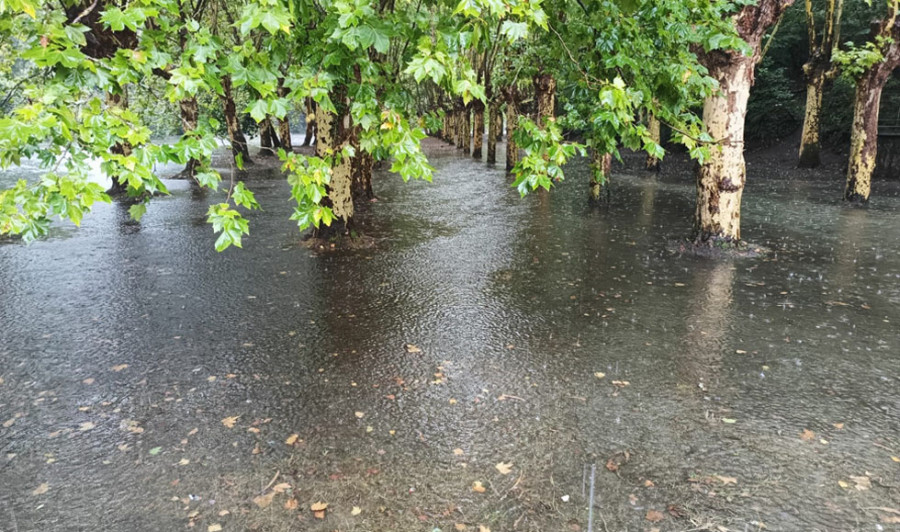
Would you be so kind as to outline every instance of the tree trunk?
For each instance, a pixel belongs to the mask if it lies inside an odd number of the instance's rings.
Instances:
[[[555,120],[555,99],[556,81],[553,76],[547,73],[541,73],[534,76],[533,83],[535,91],[536,111],[536,123],[539,127],[544,128],[548,120]]]
[[[810,75],[807,82],[805,115],[804,120],[799,155],[799,161],[798,166],[802,168],[814,168],[820,165],[820,119],[825,79],[825,71],[816,71]]]
[[[320,227],[315,234],[320,237],[336,233],[349,226],[354,213],[354,207],[352,193],[352,165],[351,158],[342,157],[339,162],[332,164],[330,181],[326,188],[327,197],[322,200],[322,204],[331,208],[337,220],[333,223],[331,228]],[[343,149],[347,142],[345,129],[341,118],[327,111],[321,106],[316,106],[316,120],[318,137],[316,143],[316,155],[321,158],[332,157]]]
[[[128,105],[127,93],[123,87],[122,93],[107,93],[106,98],[107,107],[115,107],[127,109]],[[116,176],[111,176],[111,186],[106,193],[112,196],[119,196],[126,195],[128,190],[128,185],[119,181]],[[113,154],[126,156],[130,155],[132,150],[131,145],[126,142],[115,143],[109,150]]]
[[[851,144],[846,186],[843,200],[854,203],[867,203],[871,190],[871,180],[875,165],[877,150],[878,120],[881,95],[884,84],[874,76],[867,75],[858,81],[855,94],[854,113],[851,132]]]
[[[514,139],[514,133],[517,126],[518,116],[516,87],[511,86],[506,89],[507,111],[506,110],[507,123],[507,129],[506,134],[507,138],[506,153],[506,169],[508,172],[512,170],[518,162],[518,147]]]
[[[660,122],[655,116],[650,115],[648,124],[648,128],[651,139],[657,144],[661,144]],[[660,168],[660,159],[653,155],[649,154],[648,153],[646,161],[646,168],[648,171],[659,172]]]
[[[489,123],[488,128],[487,153],[486,160],[487,164],[492,164],[496,163],[496,150],[499,133],[502,126],[502,118],[500,115],[500,103],[494,100],[490,105],[488,119]]]
[[[311,98],[306,98],[305,105],[305,117],[306,127],[304,140],[302,145],[307,147],[311,145],[315,136],[316,125],[315,114],[316,102]]]
[[[375,161],[373,156],[367,152],[358,148],[352,162],[352,195],[355,203],[358,201],[369,201],[375,198],[372,183],[372,173]]]
[[[232,151],[235,161],[239,155],[245,165],[252,164],[246,139],[241,130],[236,110],[235,102],[233,97],[231,76],[224,76],[222,80],[223,93],[222,97],[223,101],[223,111],[230,142],[232,147]]]
[[[482,159],[482,153],[484,126],[484,115],[485,107],[484,103],[479,100],[474,101],[473,122],[473,132],[472,153],[472,157],[476,159]]]
[[[274,127],[272,126],[270,117],[268,114],[259,125],[260,139],[260,156],[273,156],[281,145]]]
[[[461,110],[460,129],[460,138],[457,147],[459,149],[465,150],[467,154],[471,148],[471,115],[469,106],[465,105]]]
[[[597,150],[592,148],[590,152],[591,181],[590,184],[590,200],[595,203],[600,201],[604,191],[606,192],[606,199],[609,200],[609,189],[608,185],[611,172],[612,153],[602,153]]]
[[[199,114],[199,109],[196,97],[192,97],[180,100],[180,111],[183,133],[186,136],[192,134],[198,128]],[[194,158],[190,158],[187,162],[184,170],[181,172],[180,177],[193,179],[201,162]]]
[[[703,118],[710,136],[717,141],[717,145],[711,146],[708,160],[699,166],[697,177],[697,201],[695,217],[695,239],[697,243],[716,242],[736,242],[740,240],[740,210],[742,193],[745,182],[745,164],[743,155],[745,118],[750,90],[753,80],[754,58],[738,54],[729,54],[728,60],[714,63],[709,72],[719,83],[719,91],[704,101]]]
[[[283,118],[278,120],[279,131],[279,135],[281,146],[286,152],[293,152],[292,138],[289,117],[286,112]],[[283,86],[278,89],[278,95],[283,98],[284,98],[291,92]]]

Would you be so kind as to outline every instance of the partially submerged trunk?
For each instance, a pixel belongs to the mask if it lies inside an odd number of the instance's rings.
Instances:
[[[547,121],[555,120],[555,101],[556,81],[554,77],[547,73],[540,73],[534,76],[533,83],[535,92],[536,110],[536,124],[540,127],[544,127]]]
[[[813,75],[808,79],[806,87],[806,105],[799,154],[798,166],[802,168],[814,168],[820,165],[820,119],[825,80],[824,72]]]
[[[224,76],[222,81],[223,93],[222,97],[223,101],[223,112],[235,162],[240,155],[244,165],[252,164],[249,152],[247,141],[241,129],[233,96],[231,76]]]
[[[745,183],[744,138],[744,125],[748,99],[753,79],[753,58],[737,55],[729,61],[715,67],[709,71],[719,82],[719,92],[707,98],[704,103],[703,118],[710,136],[718,141],[716,145],[711,146],[708,159],[704,164],[699,165],[697,177],[697,202],[695,214],[696,242],[736,242],[740,240],[740,212],[742,192]]]
[[[746,177],[744,155],[744,129],[748,98],[754,81],[754,69],[761,56],[762,42],[769,28],[779,20],[784,11],[794,0],[759,0],[754,4],[746,5],[732,17],[737,33],[750,47],[752,53],[748,56],[736,51],[716,50],[698,53],[699,58],[719,84],[719,90],[704,101],[703,117],[708,133],[717,142],[709,147],[709,158],[697,167],[697,198],[694,229],[696,244],[737,243],[740,239],[740,213],[742,193]]]
[[[352,183],[351,187],[354,203],[361,201],[370,201],[375,199],[375,196],[372,185],[372,174],[375,161],[372,155],[357,147],[357,151],[352,163]]]
[[[612,153],[604,153],[592,148],[590,151],[590,171],[591,175],[590,188],[590,200],[593,202],[599,202],[604,195],[605,191],[606,200],[609,201],[610,192],[609,189],[609,181],[611,173]]]
[[[506,138],[507,136],[506,155],[506,170],[511,172],[518,162],[518,147],[514,139],[514,135],[518,120],[517,93],[515,86],[508,86],[505,91],[507,106],[506,113],[507,125]]]
[[[281,147],[278,137],[268,115],[259,123],[260,143],[260,150],[258,155],[263,156],[271,156],[275,154],[277,149]]]
[[[657,144],[661,144],[660,121],[655,116],[650,115],[648,123],[648,128],[651,139]],[[659,172],[660,168],[660,162],[659,158],[649,153],[646,160],[646,170],[654,172]]]
[[[484,103],[479,100],[475,100],[473,107],[473,132],[472,153],[472,157],[478,159],[482,159],[484,126],[484,115],[485,107]]]
[[[340,233],[348,228],[354,214],[354,206],[352,194],[352,160],[348,157],[341,157],[339,161],[333,163],[331,167],[332,174],[329,183],[326,188],[327,197],[322,200],[323,205],[331,208],[336,218],[332,223],[332,227],[321,226],[315,232],[316,236],[321,238]],[[316,118],[318,138],[316,144],[316,156],[323,158],[331,157],[341,151],[348,142],[346,129],[343,118],[325,110],[322,106],[317,106],[316,113]]]
[[[128,107],[127,93],[123,88],[121,93],[107,93],[106,98],[107,106],[111,108],[115,107],[125,109]],[[125,183],[120,182],[117,177],[111,175],[111,186],[107,192],[111,196],[119,196],[127,194],[128,188],[127,182]],[[110,152],[114,154],[126,156],[130,155],[132,150],[131,145],[126,142],[120,142],[115,144],[110,148]]]
[[[284,117],[278,120],[279,136],[281,147],[288,152],[292,152],[293,150],[290,121],[287,112]],[[290,90],[282,86],[278,91],[279,96],[283,98],[287,96]]]
[[[490,104],[488,119],[489,123],[488,128],[487,151],[486,160],[487,164],[492,164],[496,163],[496,151],[498,138],[502,127],[502,118],[500,114],[500,102],[494,101]]]
[[[851,130],[851,143],[844,200],[853,203],[867,203],[871,190],[871,181],[876,162],[877,152],[878,119],[881,96],[884,86],[894,70],[900,65],[900,22],[897,18],[896,2],[890,16],[879,24],[877,35],[888,38],[883,41],[882,56],[884,61],[872,65],[857,81],[854,106],[854,117]]]
[[[182,99],[179,103],[183,134],[187,136],[197,130],[199,118],[199,107],[196,97]],[[184,178],[193,179],[201,162],[194,158],[190,158],[187,162],[185,168],[179,175]]]
[[[316,102],[311,98],[306,98],[305,107],[305,120],[306,124],[305,135],[302,146],[310,146],[315,136],[316,123],[315,114]]]

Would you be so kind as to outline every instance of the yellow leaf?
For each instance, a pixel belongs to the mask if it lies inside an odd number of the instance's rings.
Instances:
[[[463,455],[464,453],[464,452],[461,448],[457,448],[453,450],[453,454],[459,456]]]
[[[223,527],[219,524],[212,524],[208,526],[207,532],[221,532]]]
[[[274,491],[267,494],[255,497],[252,501],[260,508],[264,508],[268,507],[271,503],[275,495]]]
[[[895,456],[891,456],[892,461],[900,463],[900,457]]]
[[[859,491],[865,491],[871,489],[871,484],[870,479],[866,476],[850,476],[850,478],[855,484],[855,489]]]
[[[261,430],[255,427],[249,427],[247,430],[247,431],[252,433],[259,434]]]
[[[612,381],[612,384],[619,387],[625,387],[630,385],[630,381],[625,381],[616,380]]]
[[[92,422],[84,422],[79,425],[79,431],[83,431],[82,432],[90,430],[94,428],[95,428],[95,424]]]
[[[733,484],[737,484],[737,479],[734,477],[718,476],[717,474],[716,478],[724,485]]]
[[[191,460],[187,459],[181,459],[179,463],[179,465],[184,466],[189,464]]]
[[[475,481],[472,487],[472,491],[479,493],[483,493],[487,490],[486,489],[482,484],[480,481]]]
[[[605,378],[606,374],[602,372],[595,372],[594,375],[596,378],[601,379]]]
[[[119,364],[121,365],[116,365],[112,367],[111,366],[111,370],[115,372],[119,372],[129,367],[129,365],[127,364]]]
[[[406,344],[405,347],[408,353],[421,353],[422,351],[419,347],[413,344]],[[384,129],[384,126],[382,126],[382,129]]]
[[[316,511],[323,511],[327,509],[328,507],[328,503],[325,503],[320,501],[320,502],[313,503],[310,507],[311,510],[315,512]]]
[[[290,483],[284,482],[276,485],[272,487],[273,492],[277,493],[281,493],[291,488],[291,487]]]
[[[491,532],[489,528],[483,525],[479,525],[479,527],[478,532]]]
[[[291,498],[293,499],[288,499],[284,504],[284,509],[289,510],[294,510],[298,508],[299,506],[299,502],[295,499]]]
[[[833,425],[836,429],[841,430],[843,429],[844,425],[844,423],[833,423]]]
[[[359,515],[362,511],[360,507],[354,506],[351,511],[351,515],[355,516]]]
[[[237,421],[241,416],[234,416],[230,417],[227,417],[221,420],[221,423],[228,428],[232,428],[236,425],[235,424]]]
[[[496,463],[495,467],[501,474],[506,475],[510,474],[511,472],[512,463],[507,463],[501,462],[497,464]]]
[[[848,489],[850,487],[848,483],[844,481],[840,480],[842,481],[838,481],[839,486],[844,489]]]
[[[356,413],[355,411],[355,416],[360,419],[364,417],[364,412],[358,411]]]
[[[36,489],[32,491],[32,495],[34,496],[38,496],[44,494],[48,492],[50,487],[48,483],[41,483]]]
[[[815,433],[812,431],[808,429],[804,429],[800,436],[801,439],[805,441],[812,441],[815,437]]]
[[[295,433],[291,435],[285,440],[285,444],[288,445],[293,445],[298,442],[299,438],[299,435]]]
[[[468,527],[464,524],[460,523],[456,523],[454,526],[455,530],[460,531],[465,531],[467,528]]]

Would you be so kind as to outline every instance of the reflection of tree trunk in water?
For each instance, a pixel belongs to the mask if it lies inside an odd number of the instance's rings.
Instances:
[[[502,118],[500,115],[500,106],[499,102],[492,102],[489,108],[488,121],[489,119],[488,130],[487,150],[486,161],[489,165],[496,163],[497,142],[502,126]]]
[[[473,132],[472,153],[472,157],[476,159],[482,159],[484,124],[484,115],[485,107],[484,103],[479,100],[476,100],[473,105]]]
[[[603,153],[591,147],[590,154],[590,173],[591,177],[590,188],[590,201],[596,203],[600,201],[605,190],[607,203],[610,197],[609,180],[611,172],[612,154],[608,153]]]
[[[657,144],[661,144],[660,122],[655,116],[651,115],[648,124],[648,128],[651,139]],[[647,171],[659,172],[660,168],[660,159],[653,155],[647,154],[646,167]]]
[[[507,126],[506,137],[507,141],[506,148],[506,170],[511,172],[518,162],[518,147],[514,139],[514,134],[518,123],[517,92],[515,86],[510,86],[505,89],[505,94],[507,105],[506,115],[507,121]]]
[[[683,348],[676,360],[676,372],[679,384],[691,390],[701,390],[705,394],[714,383],[712,380],[717,377],[721,368],[727,332],[733,320],[732,310],[734,274],[735,268],[731,262],[720,262],[712,265],[710,269],[704,267],[696,269],[690,289],[694,295],[691,301],[685,335],[682,340]]]
[[[829,285],[838,289],[840,293],[833,290],[828,295],[822,296],[828,301],[833,301],[841,303],[853,303],[841,299],[847,297],[842,293],[853,293],[850,289],[856,282],[857,272],[865,266],[859,263],[860,251],[859,247],[868,235],[866,233],[872,227],[869,212],[865,209],[845,209],[841,213],[836,225],[837,241],[841,244],[834,247],[834,273],[828,277]]]
[[[128,105],[127,91],[123,88],[121,93],[107,93],[107,106],[111,108],[116,108],[127,109]],[[112,183],[107,193],[114,196],[119,196],[127,194],[128,188],[127,182],[125,183],[120,182],[115,176],[111,176]],[[110,148],[110,152],[114,154],[126,156],[130,155],[132,150],[131,145],[126,142],[118,142]]]
[[[656,180],[649,179],[644,181],[641,189],[642,197],[641,206],[641,210],[638,217],[638,223],[645,234],[657,234],[652,225],[653,221],[655,197],[659,184]]]
[[[192,97],[180,100],[180,111],[183,133],[184,136],[190,136],[198,128],[199,114],[198,103],[196,97]],[[191,158],[187,161],[185,169],[179,175],[179,177],[193,179],[201,162],[195,158]]]
[[[315,118],[315,110],[316,102],[311,98],[306,98],[305,105],[305,120],[306,124],[305,135],[302,146],[310,146],[312,143],[315,136],[315,129],[316,125]]]
[[[223,111],[230,142],[232,147],[232,152],[235,159],[239,156],[242,158],[244,165],[252,164],[246,139],[241,129],[239,120],[237,115],[235,102],[233,97],[231,76],[224,76],[222,80],[223,93],[222,97],[223,103]]]

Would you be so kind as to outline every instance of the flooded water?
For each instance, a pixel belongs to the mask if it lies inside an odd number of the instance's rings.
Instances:
[[[265,211],[253,213],[245,249],[216,254],[204,213],[215,197],[194,192],[186,182],[171,182],[172,196],[152,201],[141,225],[129,224],[125,205],[100,206],[79,230],[60,225],[43,242],[0,246],[0,531],[310,530],[315,531],[594,530],[897,530],[900,513],[900,205],[896,185],[882,185],[865,211],[841,207],[839,181],[751,177],[744,208],[743,236],[772,250],[761,258],[710,260],[676,254],[670,241],[689,235],[693,200],[692,176],[618,175],[610,207],[588,207],[585,162],[573,163],[567,182],[553,192],[519,199],[505,173],[430,142],[435,182],[403,184],[396,176],[376,174],[377,201],[363,214],[361,230],[378,242],[372,249],[313,251],[291,223],[288,186],[268,170],[247,178]],[[588,525],[591,465],[594,471],[593,525]],[[322,520],[309,509],[316,502],[329,503]]]

